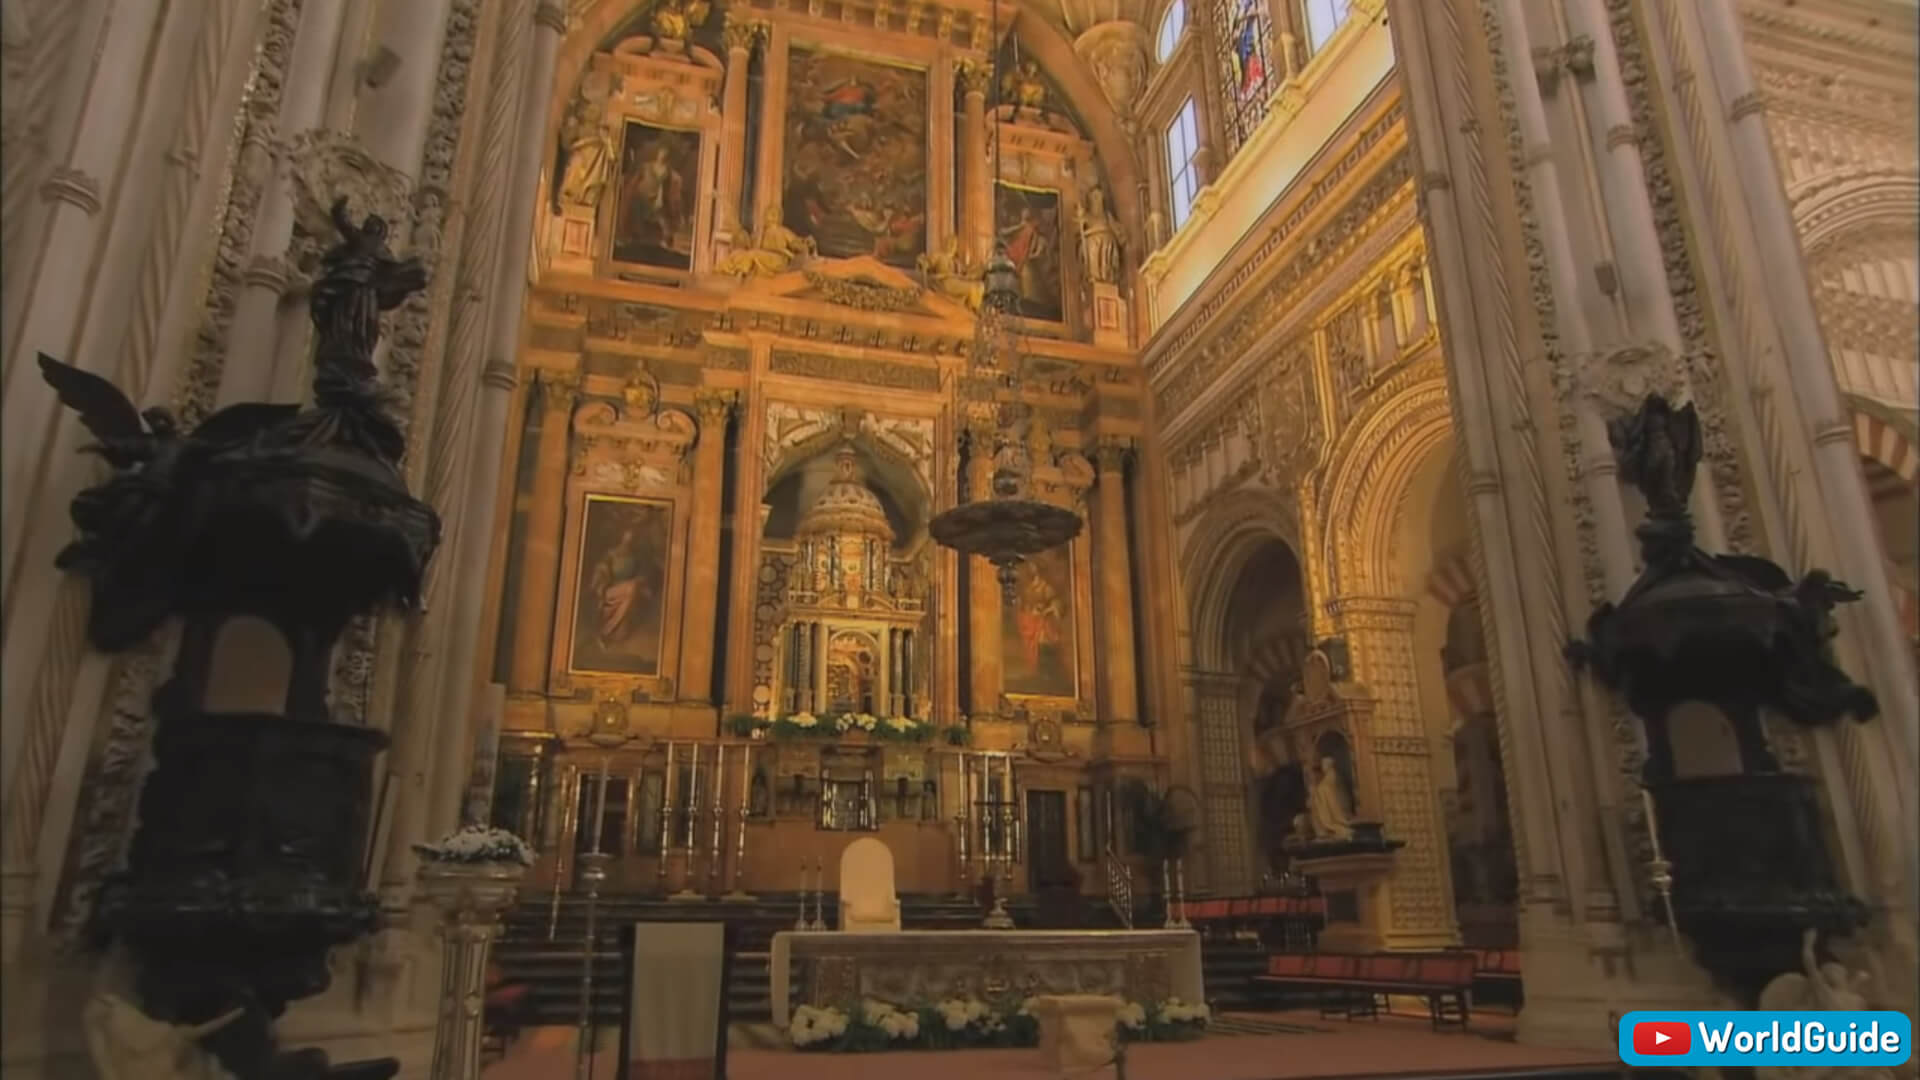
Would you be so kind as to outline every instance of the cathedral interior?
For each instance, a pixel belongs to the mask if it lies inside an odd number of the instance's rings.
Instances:
[[[107,999],[177,1031],[246,1013],[200,1041],[241,1080],[270,1074],[294,1047],[446,1077],[452,916],[428,871],[463,826],[505,830],[532,850],[485,952],[557,1027],[626,1009],[617,968],[581,976],[581,933],[699,910],[747,935],[804,922],[855,840],[884,843],[906,927],[1191,928],[1205,944],[1206,997],[1218,1011],[1288,953],[1467,955],[1512,998],[1519,1044],[1613,1051],[1619,1017],[1636,1009],[1740,1008],[1817,949],[1871,986],[1852,1000],[1915,1013],[1920,907],[1920,10],[1905,0],[106,0],[102,0],[9,0],[4,13],[4,644],[0,920],[9,1077],[163,1076],[104,1064],[92,1020]],[[250,922],[267,895],[319,945]],[[326,887],[276,894],[294,865]]]

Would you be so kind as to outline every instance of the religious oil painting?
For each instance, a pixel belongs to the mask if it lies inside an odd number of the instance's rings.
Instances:
[[[699,132],[664,128],[629,120],[625,126],[613,215],[612,257],[613,261],[685,271],[692,267],[699,175],[700,136]]]
[[[789,57],[790,82],[786,116],[783,224],[814,241],[821,256],[839,258],[867,255],[909,269],[926,249],[928,186],[927,163],[927,86],[924,72],[827,52],[794,50]]]
[[[583,517],[570,667],[571,671],[652,676],[659,673],[671,532],[672,504],[662,501],[589,494]]]
[[[1063,321],[1059,192],[1021,187],[1002,182],[996,200],[998,238],[1017,273],[1019,290],[1017,314],[1029,318],[1055,322]]]
[[[1077,649],[1074,578],[1071,544],[1045,550],[1018,565],[1016,587],[1011,603],[1002,604],[1002,639],[1004,688],[1008,694],[1070,699],[1077,697]]]

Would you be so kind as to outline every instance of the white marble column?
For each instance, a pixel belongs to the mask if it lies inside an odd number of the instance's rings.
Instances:
[[[482,611],[496,539],[492,534],[496,506],[507,470],[505,455],[525,298],[526,272],[524,254],[535,223],[540,173],[548,152],[545,126],[558,52],[567,28],[565,10],[559,3],[543,0],[533,9],[533,41],[523,77],[515,151],[508,159],[511,165],[504,229],[491,292],[489,336],[479,407],[469,442],[470,477],[465,535],[459,545],[458,584],[442,694],[450,727],[444,745],[465,750],[473,734],[472,704],[483,676]],[[449,754],[436,762],[431,819],[435,830],[451,829],[457,822],[466,780],[466,763]]]
[[[251,250],[243,289],[237,299],[216,401],[217,406],[270,399],[275,387],[277,313],[288,286],[291,268],[286,259],[293,234],[295,209],[286,156],[279,154],[266,190],[262,194],[251,238]],[[322,125],[335,52],[339,47],[346,0],[305,0],[281,101],[277,129],[284,137],[304,133]]]
[[[102,210],[142,105],[145,81],[127,74],[142,70],[145,56],[161,37],[167,6],[159,0],[126,0],[116,5],[94,60],[97,65],[75,124],[72,147],[40,187],[44,231],[26,239],[40,252],[36,262],[27,263],[29,277],[19,293],[18,324],[6,327],[4,395],[0,405],[0,501],[1,597],[11,599],[22,537],[32,515],[27,512],[51,443],[62,454],[71,447],[49,439],[64,412],[54,407],[51,392],[43,387],[35,356],[42,351],[64,361],[111,375],[116,356],[77,357],[75,348],[108,222]],[[189,16],[176,9],[172,16],[176,24]]]

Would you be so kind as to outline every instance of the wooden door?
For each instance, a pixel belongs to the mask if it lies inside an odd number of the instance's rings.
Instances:
[[[1026,794],[1026,812],[1028,883],[1030,891],[1037,892],[1045,888],[1063,885],[1069,881],[1071,873],[1067,826],[1067,801],[1065,792],[1058,790],[1029,790]]]

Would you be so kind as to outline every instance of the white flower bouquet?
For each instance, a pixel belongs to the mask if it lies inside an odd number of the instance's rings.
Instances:
[[[801,1005],[793,1014],[788,1031],[790,1040],[796,1048],[805,1048],[818,1045],[845,1035],[850,1020],[846,1014],[836,1009]]]
[[[530,867],[535,856],[532,848],[523,840],[507,830],[485,826],[466,825],[436,843],[417,843],[412,846],[421,859],[431,862],[468,864],[493,863],[509,863]]]

